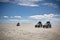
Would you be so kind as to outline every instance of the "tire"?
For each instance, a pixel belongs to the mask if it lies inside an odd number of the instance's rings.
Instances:
[[[37,25],[34,26],[37,27]]]
[[[40,26],[41,25],[38,25],[38,29]]]

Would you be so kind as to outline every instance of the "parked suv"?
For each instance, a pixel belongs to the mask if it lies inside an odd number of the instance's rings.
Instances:
[[[42,27],[42,23],[39,21],[35,26],[35,27],[39,27],[37,28]]]
[[[50,21],[46,21],[48,22],[44,25],[43,24],[43,28],[51,28],[51,24]]]
[[[19,24],[18,22],[16,26],[20,26],[20,22]]]

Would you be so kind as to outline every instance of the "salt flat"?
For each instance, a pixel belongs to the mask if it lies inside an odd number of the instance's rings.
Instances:
[[[0,40],[60,40],[60,25],[59,24],[57,25],[58,24],[52,25],[52,28],[46,28],[48,29],[44,28],[36,28],[35,29],[34,24],[21,24],[21,26],[16,26],[16,24],[0,24]]]

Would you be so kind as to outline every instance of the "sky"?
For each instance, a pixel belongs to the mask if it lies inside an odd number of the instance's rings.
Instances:
[[[17,23],[18,22],[26,24],[27,23],[31,23],[35,24],[39,21],[41,21],[43,24],[47,22],[48,21],[49,21],[54,24],[60,24],[60,0],[0,0],[0,23]]]

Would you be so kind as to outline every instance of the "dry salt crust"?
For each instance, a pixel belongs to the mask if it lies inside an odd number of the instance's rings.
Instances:
[[[0,40],[60,40],[60,25],[52,25],[52,28],[46,28],[48,29],[44,28],[35,28],[33,24],[25,24],[20,26],[16,26],[16,24],[0,24]]]

